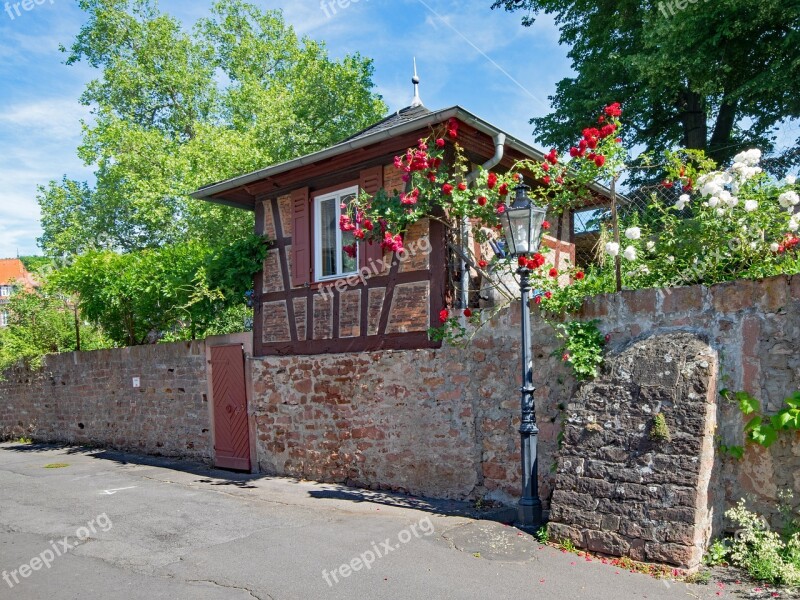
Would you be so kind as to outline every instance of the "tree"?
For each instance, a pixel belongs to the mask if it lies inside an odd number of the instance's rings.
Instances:
[[[118,345],[140,345],[166,339],[172,340],[202,337],[211,333],[228,333],[242,330],[243,322],[232,320],[231,316],[241,317],[245,293],[252,285],[254,275],[260,268],[266,253],[264,239],[252,234],[219,250],[213,250],[197,240],[121,254],[108,250],[92,250],[76,258],[74,262],[53,276],[60,288],[77,296],[81,315],[101,328]]]
[[[66,179],[40,187],[38,198],[43,213],[40,245],[48,255],[76,254],[91,249],[113,248],[124,252],[201,239],[209,246],[223,246],[252,230],[252,214],[189,199],[188,194],[201,186],[330,145],[372,123],[385,113],[385,105],[373,91],[372,62],[356,54],[337,61],[330,59],[323,45],[306,38],[300,40],[278,11],[265,11],[239,0],[216,1],[209,18],[201,19],[190,34],[174,18],[155,9],[155,0],[79,0],[88,18],[67,53],[68,66],[83,61],[99,71],[99,77],[88,84],[80,100],[93,109],[93,122],[85,125],[79,155],[87,164],[96,166],[96,186]]]
[[[21,360],[34,367],[38,366],[43,356],[50,353],[69,352],[78,349],[78,338],[81,340],[80,349],[89,350],[107,347],[111,344],[97,329],[80,321],[68,297],[60,293],[48,284],[37,290],[21,290],[15,293],[3,308],[9,315],[8,326],[0,330],[0,372]]]
[[[565,148],[572,137],[604,103],[623,101],[635,135],[627,142],[657,152],[677,146],[704,150],[718,162],[723,162],[748,145],[770,150],[774,144],[774,129],[785,120],[800,117],[800,22],[800,6],[797,2],[733,0],[683,3],[684,8],[672,0],[651,1],[615,0],[496,0],[492,7],[513,11],[528,11],[522,25],[530,25],[539,13],[553,14],[561,31],[560,43],[572,46],[568,54],[577,75],[560,80],[552,100],[554,113],[531,121],[536,126],[537,138],[543,143]],[[799,154],[789,152],[783,165],[800,162]]]

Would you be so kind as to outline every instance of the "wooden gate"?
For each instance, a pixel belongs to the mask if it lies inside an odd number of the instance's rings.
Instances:
[[[250,471],[251,465],[244,362],[244,352],[241,344],[211,347],[211,375],[213,398],[215,465],[221,468]]]

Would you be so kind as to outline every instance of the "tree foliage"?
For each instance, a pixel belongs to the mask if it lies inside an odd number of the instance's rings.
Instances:
[[[92,121],[85,124],[79,154],[86,164],[95,166],[96,185],[66,179],[40,187],[38,199],[43,213],[40,246],[50,255],[74,254],[93,249],[138,250],[200,238],[210,246],[223,246],[252,229],[252,214],[189,199],[188,194],[201,186],[330,145],[379,119],[386,107],[373,90],[371,61],[356,54],[333,61],[322,44],[296,35],[278,11],[264,11],[241,0],[221,0],[215,3],[208,18],[201,19],[189,33],[176,19],[157,10],[154,0],[79,0],[88,18],[67,53],[67,65],[84,62],[100,72],[87,86],[80,100],[94,111]]]
[[[170,340],[201,337],[211,333],[227,333],[243,329],[242,321],[232,322],[227,311],[244,314],[234,309],[244,306],[244,293],[252,286],[253,276],[259,270],[266,253],[266,247],[262,238],[253,235],[233,243],[217,252],[200,242],[195,241],[121,254],[108,250],[92,250],[78,257],[72,265],[58,272],[56,276],[59,286],[78,295],[81,312],[90,322],[98,324],[117,345],[136,345],[155,342],[165,338]],[[221,323],[228,323],[232,330],[222,331]]]
[[[77,350],[77,339],[80,334],[81,349],[88,350],[107,347],[110,343],[98,330],[76,318],[74,306],[67,297],[47,285],[37,290],[20,290],[13,295],[7,304],[1,308],[9,313],[8,326],[0,329],[0,372],[21,360],[32,366],[37,366],[42,356],[50,353],[67,352]]]
[[[553,114],[532,120],[541,143],[565,147],[573,134],[602,104],[624,99],[626,114],[633,116],[633,137],[626,142],[659,152],[676,146],[705,150],[718,162],[724,162],[747,145],[769,150],[774,146],[774,128],[786,119],[800,118],[800,98],[796,91],[800,86],[800,6],[797,2],[733,0],[685,3],[682,11],[674,1],[496,0],[492,7],[526,12],[522,23],[529,26],[539,14],[552,14],[561,31],[560,43],[570,46],[569,56],[577,75],[560,80],[553,101]],[[798,153],[790,153],[786,158],[798,162]]]

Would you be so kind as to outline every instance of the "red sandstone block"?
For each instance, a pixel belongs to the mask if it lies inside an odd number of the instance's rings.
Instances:
[[[704,286],[689,286],[669,288],[665,288],[662,292],[663,296],[662,309],[663,313],[668,315],[673,313],[698,311],[702,308],[705,291]]]
[[[800,275],[795,274],[791,278],[791,282],[790,286],[791,290],[791,298],[796,300],[800,300]]]
[[[621,293],[621,299],[627,306],[629,311],[634,314],[646,313],[652,315],[656,313],[657,299],[657,290],[653,289],[645,289],[643,290],[626,290]]]
[[[715,285],[710,288],[714,309],[718,312],[724,313],[737,312],[755,305],[755,300],[756,282],[749,280],[739,280]]]
[[[779,275],[754,283],[759,291],[758,296],[759,306],[766,311],[770,312],[774,312],[782,308],[788,304],[790,295],[790,281],[788,277],[783,275]]]
[[[610,296],[609,294],[602,294],[597,296],[585,298],[583,304],[581,311],[581,316],[588,319],[604,317],[608,315]]]

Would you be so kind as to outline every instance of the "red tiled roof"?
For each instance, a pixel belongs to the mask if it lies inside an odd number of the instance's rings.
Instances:
[[[21,260],[17,259],[0,259],[0,285],[7,285],[16,280],[25,283],[26,288],[33,287],[35,283],[30,273],[25,268]]]

